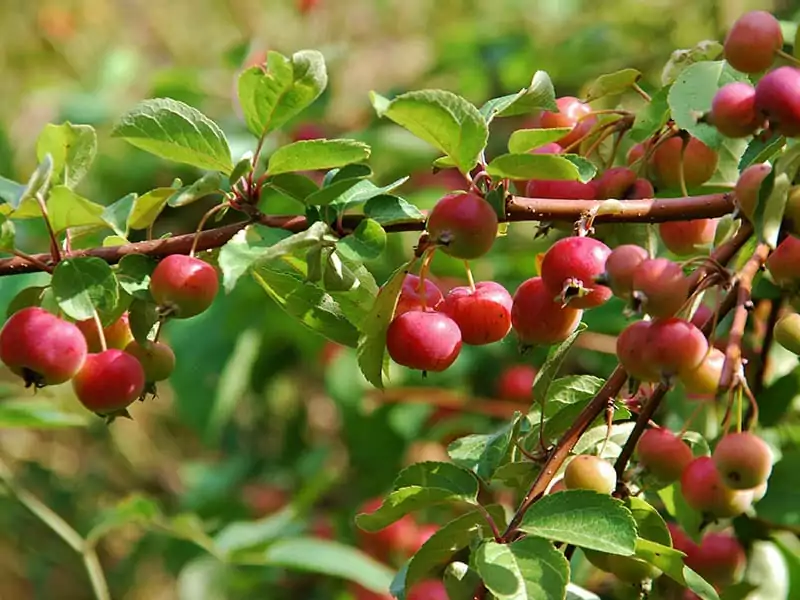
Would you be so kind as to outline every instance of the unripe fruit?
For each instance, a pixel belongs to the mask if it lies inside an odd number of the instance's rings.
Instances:
[[[584,183],[579,181],[561,180],[531,180],[527,182],[525,189],[525,196],[532,198],[545,198],[560,199],[583,200],[595,200],[597,197],[597,191],[596,186],[593,181]]]
[[[733,82],[725,85],[717,91],[713,99],[709,118],[712,124],[725,136],[732,138],[737,138],[750,136],[764,124],[764,119],[757,114],[755,106],[755,88],[747,82]]]
[[[800,315],[796,313],[789,313],[779,319],[774,328],[774,340],[787,350],[796,354],[800,354]]]
[[[692,451],[686,443],[666,428],[658,428],[645,431],[637,444],[637,454],[642,465],[664,483],[671,483],[680,479],[682,473],[685,468],[693,459]]]
[[[572,131],[557,141],[560,146],[565,148],[576,142],[588,133],[596,122],[596,117],[588,116],[592,109],[589,105],[585,104],[575,97],[566,96],[557,99],[556,102],[559,112],[544,111],[538,116],[537,123],[539,127],[547,129],[571,127]]]
[[[174,353],[168,345],[161,342],[149,342],[145,345],[142,345],[138,342],[134,340],[125,348],[125,352],[133,356],[140,362],[145,373],[145,378],[147,382],[156,382],[165,380],[169,378],[174,370],[176,361]]]
[[[734,69],[746,73],[759,73],[769,68],[773,62],[775,52],[783,46],[783,37],[780,25],[773,15],[764,11],[750,11],[741,16],[733,25],[729,31],[724,42],[724,57]]]
[[[718,162],[718,153],[696,138],[690,137],[686,146],[683,157],[683,164],[684,178],[687,188],[693,188],[701,185],[710,179],[715,173]],[[683,139],[679,136],[675,136],[658,145],[652,155],[650,164],[654,175],[660,186],[670,189],[680,189],[681,152],[684,144]]]
[[[690,507],[699,512],[708,513],[720,518],[732,518],[746,511],[752,503],[753,491],[732,490],[725,485],[711,457],[697,457],[685,468],[681,478],[681,492]]]
[[[616,489],[616,473],[613,466],[608,462],[596,456],[590,455],[580,455],[573,458],[567,466],[564,472],[564,482],[567,490],[584,489],[606,494],[610,494]]]
[[[647,361],[643,350],[647,343],[651,322],[642,320],[632,323],[625,328],[617,338],[616,347],[616,353],[621,365],[631,377],[643,381],[658,382],[661,377],[656,366]]]
[[[443,300],[443,294],[435,283],[428,278],[424,279],[424,288],[420,290],[420,280],[418,276],[411,274],[407,274],[404,279],[395,312],[395,317],[411,310],[419,310],[423,309],[423,298],[425,308],[437,310],[440,306]]]
[[[727,533],[719,532],[712,532],[705,535],[696,549],[685,558],[685,563],[712,584],[721,588],[729,585],[739,579],[745,567],[746,561],[745,553],[741,545],[735,537]]]
[[[461,333],[457,324],[448,316],[439,312],[430,311],[410,311],[396,317],[392,321],[387,332],[387,349],[391,358],[400,365],[424,371],[441,372],[451,366],[458,356],[462,343]]]
[[[776,248],[770,255],[766,261],[766,265],[773,279],[777,285],[786,288],[796,288],[800,282],[800,238],[790,235],[780,242]]]
[[[725,360],[725,353],[717,348],[711,348],[707,355],[701,363],[696,369],[679,372],[679,378],[687,392],[690,394],[702,396],[715,395],[719,385]]]
[[[532,401],[532,387],[537,373],[535,369],[528,365],[513,365],[505,369],[498,380],[497,391],[499,397],[504,400],[529,403]]]
[[[690,290],[690,281],[684,274],[681,266],[665,258],[656,258],[643,260],[635,269],[633,275],[633,285],[634,295],[642,304],[647,313],[654,317],[670,317],[680,310],[688,298]]]
[[[499,341],[507,335],[511,328],[511,313],[513,301],[511,296],[503,286],[493,281],[478,282],[473,290],[468,287],[456,287],[449,291],[439,310],[454,320],[460,329],[463,344],[482,345]]]
[[[486,254],[492,246],[497,235],[498,219],[494,208],[484,199],[476,194],[459,192],[447,195],[440,199],[430,212],[427,223],[427,230],[432,241],[441,245],[442,251],[451,256],[463,259],[474,259]]]
[[[102,352],[88,355],[82,367],[72,380],[73,389],[78,399],[86,408],[99,415],[110,416],[120,412],[142,395],[145,385],[145,373],[139,361],[131,355],[121,350],[113,349]]]
[[[607,301],[612,294],[608,287],[595,283],[596,279],[604,273],[606,259],[612,251],[604,243],[592,238],[574,236],[559,240],[547,251],[541,265],[541,277],[548,290],[556,296],[563,293],[563,299],[574,308],[590,308],[599,306]]]
[[[115,321],[111,324],[103,328],[104,338],[106,342],[107,349],[123,349],[134,339],[129,324],[128,313],[124,313]],[[94,319],[89,319],[82,321],[77,321],[76,324],[83,334],[87,342],[88,351],[94,353],[99,352],[103,349],[97,329],[97,325]]]
[[[770,72],[759,81],[756,87],[755,103],[757,112],[768,119],[771,127],[784,136],[793,137],[800,135],[800,69],[784,66]]]
[[[684,372],[692,371],[701,365],[709,349],[707,340],[700,330],[691,323],[682,319],[671,317],[654,321],[649,328],[647,335],[647,342],[642,351],[645,361],[658,369],[662,376],[669,377]]]
[[[717,225],[717,219],[694,219],[696,220],[663,222],[659,224],[659,233],[667,249],[676,254],[683,256],[696,254],[701,251],[707,251],[709,246],[713,243]]]
[[[637,181],[637,173],[628,167],[619,166],[608,169],[601,174],[596,180],[597,192],[598,199],[624,199],[628,197],[628,193]]]
[[[180,319],[189,318],[201,314],[211,306],[218,292],[219,284],[217,272],[211,265],[199,259],[184,255],[175,254],[163,258],[153,271],[150,283],[150,291],[157,304],[171,311],[169,315]]]
[[[605,277],[614,295],[620,298],[626,299],[631,297],[633,289],[633,274],[637,266],[649,257],[648,252],[643,248],[634,244],[624,244],[613,249],[607,258],[605,264]]]
[[[750,490],[766,482],[771,472],[773,455],[768,445],[760,437],[748,432],[739,432],[725,435],[716,446],[712,455],[718,471],[724,482],[729,488],[739,490]]]
[[[562,342],[577,328],[581,320],[583,312],[570,306],[562,307],[561,303],[554,301],[552,292],[548,291],[540,277],[534,277],[523,282],[516,291],[514,296],[511,315],[513,328],[516,332],[521,343],[526,345],[551,344]]]
[[[39,387],[64,383],[73,377],[79,370],[85,361],[87,353],[87,345],[84,336],[75,324],[65,321],[38,307],[29,307],[17,311],[8,319],[0,332],[0,359],[11,371],[24,379],[26,387],[32,385]]]
[[[736,183],[734,190],[735,196],[742,213],[751,221],[753,220],[759,197],[760,186],[772,169],[771,165],[767,163],[759,163],[748,166],[740,175]]]

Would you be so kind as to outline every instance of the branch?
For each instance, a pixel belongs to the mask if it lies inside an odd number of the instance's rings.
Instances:
[[[774,329],[782,310],[782,298],[772,300],[767,300],[770,304],[770,311],[765,324],[764,334],[760,350],[759,359],[753,377],[752,392],[757,395],[764,390],[766,374],[769,368],[769,356],[774,338]]]

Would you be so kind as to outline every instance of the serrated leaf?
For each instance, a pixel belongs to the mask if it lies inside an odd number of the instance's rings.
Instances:
[[[305,202],[307,198],[317,192],[319,188],[316,183],[306,176],[296,173],[285,173],[267,179],[264,185],[276,190],[286,196],[294,199],[300,202]]]
[[[97,149],[97,137],[94,128],[89,125],[76,125],[66,122],[59,125],[53,124],[47,124],[38,138],[36,150],[38,160],[42,161],[47,154],[52,155],[53,165],[52,183],[56,185],[63,185],[69,188],[74,188],[84,177],[88,171],[95,157]]]
[[[145,229],[152,225],[166,206],[169,199],[176,191],[173,187],[160,187],[152,190],[142,195],[135,198],[128,219],[127,228],[136,230]]]
[[[119,300],[119,287],[113,271],[104,260],[94,257],[65,258],[54,269],[52,279],[52,289],[59,307],[70,317],[76,320],[86,320],[92,318],[96,310],[100,315],[113,311]]]
[[[103,216],[106,209],[100,205],[80,196],[64,185],[57,185],[51,189],[46,202],[50,221],[55,232],[59,233],[74,227],[105,227],[107,223]]]
[[[492,541],[485,542],[478,548],[474,559],[475,567],[489,591],[500,600],[520,600],[561,599],[565,598],[569,575],[569,563],[565,556],[560,552],[547,540],[535,537],[527,537],[508,544],[502,544]]]
[[[779,135],[773,135],[766,139],[759,135],[750,140],[742,156],[738,165],[738,170],[741,172],[750,165],[770,161],[782,150],[786,143],[786,138]]]
[[[129,229],[128,224],[135,201],[138,196],[134,193],[130,193],[104,208],[102,215],[103,221],[119,236],[123,238],[127,237]]]
[[[331,207],[340,213],[364,203],[375,197],[383,195],[393,191],[408,180],[408,177],[403,177],[384,186],[379,187],[367,180],[359,181],[356,185],[351,187],[344,192],[340,194],[330,202]]]
[[[551,179],[581,181],[589,181],[597,170],[587,161],[580,163],[584,165],[590,165],[582,169],[564,155],[532,154],[522,153],[520,154],[506,154],[498,156],[489,163],[486,172],[493,177],[519,180],[534,179]]]
[[[412,464],[402,470],[394,480],[393,489],[398,490],[404,487],[412,486],[435,487],[448,490],[457,495],[474,500],[477,496],[479,483],[473,474],[468,470],[450,463],[429,461]]]
[[[544,412],[546,417],[552,416],[566,406],[585,401],[595,396],[605,383],[604,379],[589,375],[569,375],[552,381],[547,391],[547,397]]]
[[[631,68],[627,68],[616,72],[602,75],[589,84],[585,94],[584,102],[590,102],[611,95],[617,95],[626,91],[639,81],[643,74],[636,69]]]
[[[335,140],[327,140],[319,139],[295,142],[281,147],[270,156],[268,164],[267,173],[273,176],[279,174],[300,171],[329,169],[363,161],[369,158],[371,150],[367,144],[354,140],[339,139]]]
[[[555,142],[571,132],[572,128],[552,128],[550,129],[521,129],[513,131],[509,138],[508,145],[509,152],[512,154],[521,154],[540,147],[548,143]]]
[[[157,264],[155,260],[148,256],[140,254],[131,254],[123,257],[120,261],[117,267],[117,277],[120,287],[128,294],[134,298],[147,301],[151,299],[149,288],[151,275]]]
[[[544,364],[537,372],[533,386],[533,398],[543,406],[544,411],[550,387],[558,373],[568,353],[581,333],[588,327],[582,322],[571,335],[558,346],[551,348],[548,352],[547,358]]]
[[[520,529],[531,535],[562,542],[597,551],[628,556],[634,554],[637,535],[636,523],[630,511],[619,501],[607,495],[587,490],[569,490],[556,494],[544,496],[531,506],[520,525]]]
[[[368,218],[361,221],[352,234],[348,235],[341,239],[336,243],[338,250],[345,256],[355,261],[364,261],[376,259],[382,254],[387,242],[387,235],[384,229],[377,221]]]
[[[239,77],[237,90],[240,104],[248,129],[259,138],[279,128],[314,102],[322,93],[327,86],[328,78],[324,58],[320,52],[313,50],[302,50],[295,53],[290,58],[272,50],[267,54],[266,69],[259,66],[252,67],[244,71]]]
[[[477,108],[462,97],[447,91],[439,90],[423,90],[403,94],[390,101],[372,92],[371,100],[379,116],[388,118],[438,149],[452,159],[462,173],[468,173],[475,165],[488,140],[488,128],[485,120]]]
[[[364,208],[365,215],[383,226],[398,223],[424,221],[425,215],[417,207],[400,197],[387,194],[381,194],[370,199],[365,203]]]
[[[90,422],[84,413],[75,413],[65,412],[54,404],[45,400],[26,398],[22,400],[5,400],[0,403],[0,430],[11,429],[50,429],[87,426]]]
[[[499,467],[510,459],[510,452],[518,436],[522,417],[520,413],[516,413],[511,422],[506,424],[496,431],[489,434],[474,434],[459,438],[452,442],[448,447],[448,454],[455,464],[471,470],[484,480],[489,481]]]
[[[705,40],[696,44],[693,48],[687,49],[680,49],[673,51],[668,62],[663,69],[661,77],[662,85],[666,86],[672,84],[683,71],[688,67],[698,62],[711,61],[720,58],[723,52],[723,46],[716,40]]]
[[[555,90],[549,75],[544,71],[536,71],[529,86],[517,93],[490,100],[481,107],[480,111],[488,123],[495,117],[508,117],[529,114],[537,110],[547,110],[554,111],[558,110],[555,100]]]
[[[182,207],[215,193],[221,193],[220,187],[222,182],[222,178],[219,172],[213,171],[209,171],[191,185],[183,187],[170,196],[167,202],[170,207]]]
[[[3,215],[0,215],[0,251],[13,251],[15,247],[15,227],[12,221]]]
[[[191,165],[201,169],[220,171],[227,175],[233,168],[229,146],[224,134],[217,124],[196,109],[182,102],[167,98],[144,100],[122,117],[112,131],[112,136],[124,139],[138,148],[162,158]]]

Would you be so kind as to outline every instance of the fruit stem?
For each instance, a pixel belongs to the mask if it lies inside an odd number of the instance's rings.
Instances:
[[[800,59],[790,54],[779,48],[775,50],[775,54],[780,57],[792,63],[795,67],[800,67]]]
[[[98,338],[100,343],[101,351],[105,351],[108,349],[103,326],[97,310],[93,308],[93,320],[98,332]]]
[[[688,431],[692,423],[697,416],[705,407],[705,402],[698,402],[696,406],[684,423],[682,428],[676,435],[677,438],[682,438],[684,434]]]
[[[213,207],[206,212],[201,219],[194,234],[195,236],[189,252],[189,257],[194,257],[198,242],[200,238],[200,234],[209,218],[221,210],[230,206],[230,202],[226,201]]]
[[[435,245],[425,250],[420,269],[418,286],[417,290],[420,296],[423,311],[427,309],[427,296],[425,288],[425,281],[436,249]]]
[[[472,272],[468,260],[464,260],[464,264],[469,287],[474,294],[476,288]]]
[[[736,398],[737,405],[736,424],[736,432],[741,434],[742,430],[743,404],[743,386],[741,385],[737,387]]]

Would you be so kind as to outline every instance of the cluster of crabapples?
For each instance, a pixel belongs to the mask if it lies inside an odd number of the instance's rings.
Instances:
[[[86,408],[99,415],[108,418],[127,414],[127,407],[137,399],[144,399],[147,394],[155,395],[155,383],[169,378],[175,367],[175,356],[169,345],[157,340],[135,340],[130,326],[128,313],[124,313],[112,323],[103,328],[99,318],[73,322],[37,306],[30,306],[13,313],[0,331],[0,360],[14,373],[23,378],[26,386],[43,387],[71,382],[76,397]],[[170,255],[158,263],[151,276],[150,292],[163,318],[190,318],[203,312],[211,305],[218,290],[218,278],[215,268],[200,259],[182,255]]]

